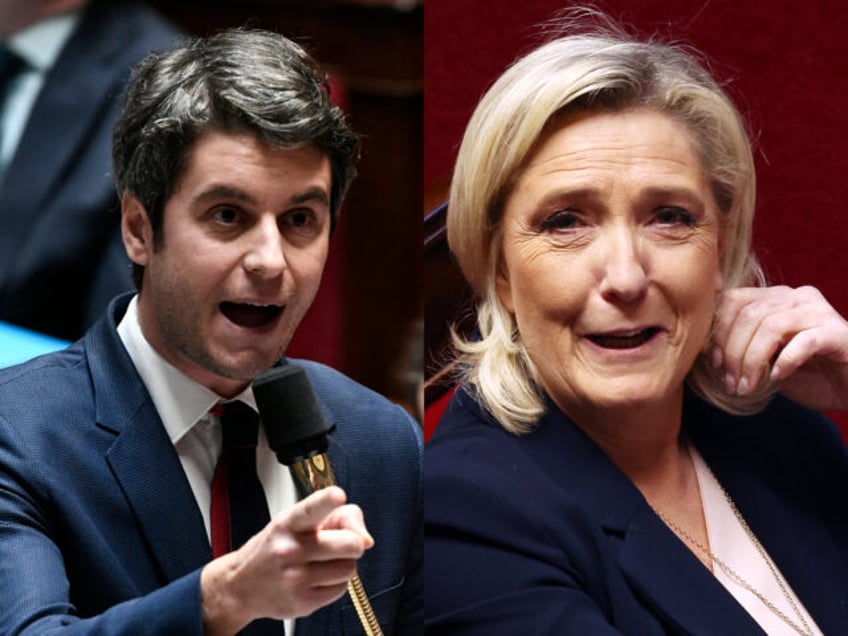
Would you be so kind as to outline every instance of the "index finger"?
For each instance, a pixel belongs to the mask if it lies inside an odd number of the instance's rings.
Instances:
[[[744,287],[731,289],[722,292],[716,314],[716,318],[713,331],[713,338],[715,343],[722,347],[726,345],[728,336],[740,310],[746,305],[763,299],[767,292],[767,288]]]
[[[317,531],[329,514],[346,503],[346,494],[342,489],[336,486],[331,486],[317,491],[302,500],[288,511],[288,527],[293,532]]]

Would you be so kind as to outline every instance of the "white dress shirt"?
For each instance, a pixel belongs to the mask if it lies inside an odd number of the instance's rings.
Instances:
[[[222,430],[219,418],[209,414],[209,410],[223,398],[186,376],[163,358],[153,349],[144,336],[138,322],[137,295],[131,301],[118,327],[118,333],[149,393],[170,439],[176,450],[203,518],[208,538],[211,537],[210,523],[211,485],[216,464],[222,449]],[[257,446],[257,472],[265,494],[271,516],[293,505],[296,501],[295,485],[287,467],[279,463],[268,445],[264,430],[260,424]],[[235,398],[244,402],[256,409],[252,388],[248,387]],[[293,620],[286,620],[285,625],[287,634],[293,634]]]

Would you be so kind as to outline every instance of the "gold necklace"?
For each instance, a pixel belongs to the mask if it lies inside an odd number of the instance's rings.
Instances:
[[[660,511],[655,511],[661,520],[681,538],[686,540],[704,554],[730,578],[757,598],[771,611],[801,636],[813,636],[815,635],[796,604],[773,563],[763,547],[739,511],[732,499],[713,475],[716,482],[735,516],[763,559],[782,592],[784,597],[793,610],[801,625],[795,622],[751,584],[703,544]]]

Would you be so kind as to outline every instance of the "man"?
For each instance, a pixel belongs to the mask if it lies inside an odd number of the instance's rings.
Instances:
[[[114,177],[122,197],[122,233],[139,291],[135,298],[119,297],[84,338],[67,350],[0,372],[0,633],[41,634],[65,629],[74,634],[233,634],[262,617],[285,621],[286,633],[308,634],[362,633],[352,603],[341,595],[356,568],[385,634],[420,633],[420,430],[403,410],[326,367],[303,361],[323,409],[336,424],[328,452],[339,484],[295,503],[288,470],[275,460],[260,430],[255,463],[272,520],[242,546],[215,559],[209,544],[216,524],[210,513],[215,468],[222,444],[220,417],[207,414],[221,400],[254,403],[250,382],[278,360],[318,289],[332,227],[353,172],[358,142],[329,98],[326,84],[312,60],[294,43],[268,32],[233,30],[149,57],[136,68],[113,137]]]
[[[68,340],[76,340],[102,314],[112,297],[132,288],[127,257],[121,241],[119,200],[109,179],[109,147],[112,128],[120,110],[120,98],[132,66],[152,50],[170,45],[180,32],[147,7],[131,0],[3,0],[0,4],[0,49],[5,47],[14,57],[4,89],[2,54],[0,50],[0,270],[0,319]]]

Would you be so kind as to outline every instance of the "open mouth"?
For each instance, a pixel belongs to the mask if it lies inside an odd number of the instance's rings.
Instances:
[[[611,335],[612,334],[591,334],[587,336],[591,341],[601,347],[609,349],[629,349],[638,347],[649,341],[661,331],[659,327],[651,327],[631,333]]]
[[[278,318],[285,307],[278,305],[263,305],[248,303],[221,302],[220,307],[221,311],[229,321],[241,327],[250,328],[257,328],[266,326]]]

